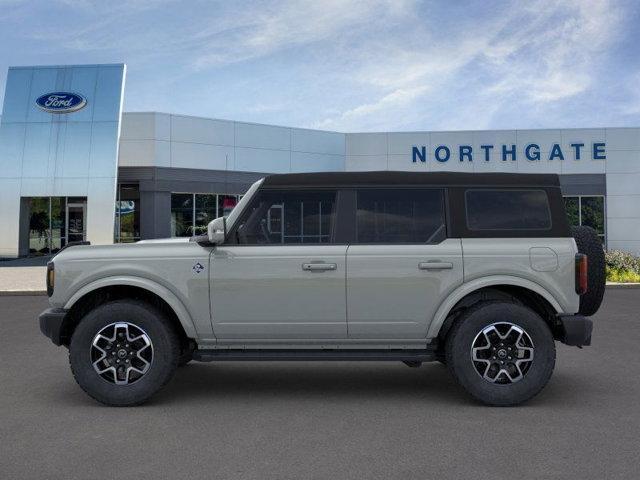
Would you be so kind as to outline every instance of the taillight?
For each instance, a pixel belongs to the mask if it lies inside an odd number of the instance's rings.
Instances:
[[[47,292],[47,294],[50,298],[53,293],[55,281],[55,276],[54,263],[50,261],[47,265],[46,282]]]
[[[588,262],[587,255],[579,253],[575,255],[575,290],[577,294],[582,295],[587,292],[588,284]]]

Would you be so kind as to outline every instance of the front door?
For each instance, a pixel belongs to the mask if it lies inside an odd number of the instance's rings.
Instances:
[[[347,293],[349,338],[357,339],[424,339],[432,317],[444,297],[463,282],[463,270],[461,240],[447,238],[443,189],[415,189],[364,189],[357,192],[356,235],[355,242],[349,246],[347,254]]]
[[[77,203],[67,203],[66,214],[66,237],[67,243],[83,241],[86,239],[86,202]]]
[[[300,339],[302,346],[306,340],[338,339],[347,337],[345,287],[346,275],[346,245],[338,245],[333,242],[336,204],[336,192],[332,190],[295,191],[283,190],[263,190],[256,196],[229,233],[227,243],[215,248],[211,255],[211,310],[215,336],[222,340],[255,340]]]

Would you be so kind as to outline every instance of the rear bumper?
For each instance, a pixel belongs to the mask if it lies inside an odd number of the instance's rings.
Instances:
[[[62,328],[65,317],[67,313],[67,310],[59,308],[49,308],[41,313],[39,316],[40,331],[56,345],[60,346],[62,343]]]
[[[559,315],[558,318],[561,324],[560,336],[559,340],[566,345],[579,347],[591,345],[591,340],[593,324],[589,318],[577,314],[575,315]]]

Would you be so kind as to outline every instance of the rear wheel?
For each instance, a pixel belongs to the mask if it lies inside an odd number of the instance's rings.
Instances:
[[[105,404],[115,406],[131,406],[145,402],[172,378],[180,357],[180,344],[178,336],[169,320],[158,310],[147,304],[131,300],[118,300],[100,306],[91,311],[81,320],[73,334],[69,349],[69,360],[74,377],[82,389],[93,398]]]
[[[553,371],[555,363],[555,343],[550,329],[538,314],[526,307],[518,304],[503,302],[484,302],[472,307],[459,318],[452,328],[447,337],[445,349],[447,366],[458,382],[476,399],[488,405],[501,406],[517,405],[528,400],[537,394],[547,383]]]

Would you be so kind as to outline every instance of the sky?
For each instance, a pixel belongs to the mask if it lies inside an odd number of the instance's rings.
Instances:
[[[153,111],[347,132],[380,131],[454,130],[640,126],[640,2],[632,0],[424,1],[400,0],[232,1],[70,0],[43,2],[35,0],[0,0],[0,99],[3,95],[8,66],[98,63],[127,63],[124,111]]]

